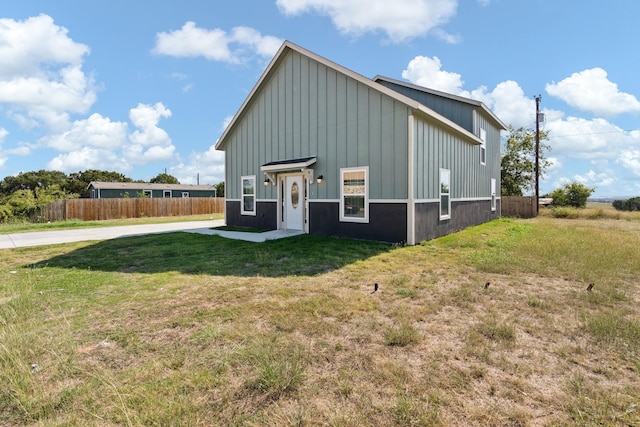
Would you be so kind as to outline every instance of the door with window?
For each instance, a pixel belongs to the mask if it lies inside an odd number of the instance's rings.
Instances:
[[[304,180],[302,175],[294,175],[284,177],[284,182],[285,182],[283,195],[284,215],[284,228],[292,230],[304,230],[304,215],[305,197]]]

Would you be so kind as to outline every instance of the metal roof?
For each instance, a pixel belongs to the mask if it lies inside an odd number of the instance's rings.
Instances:
[[[391,89],[349,69],[299,46],[289,41],[285,41],[282,45],[265,70],[258,81],[241,106],[229,124],[216,144],[215,149],[224,151],[226,144],[226,139],[255,96],[266,82],[289,51],[293,51],[297,52],[345,75],[355,80],[404,104],[413,110],[436,120],[453,132],[478,145],[482,143],[479,137],[468,131],[461,126],[424,105],[411,98]]]
[[[109,182],[93,181],[89,183],[88,188],[101,189],[130,190],[180,190],[203,191],[211,191],[215,189],[215,187],[211,185],[201,185],[179,184],[146,183],[132,182]]]

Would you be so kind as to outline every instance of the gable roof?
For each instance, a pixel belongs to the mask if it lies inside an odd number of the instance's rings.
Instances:
[[[89,183],[88,188],[92,187],[96,189],[135,190],[180,190],[203,191],[211,191],[216,187],[209,185],[171,184],[155,183],[124,182],[111,182],[93,181]]]
[[[267,67],[229,124],[216,144],[216,150],[224,150],[227,142],[227,138],[256,95],[277,70],[279,65],[286,57],[289,52],[294,51],[351,78],[364,85],[384,94],[418,112],[439,122],[450,130],[475,144],[482,144],[480,138],[449,119],[411,98],[397,92],[362,75],[299,46],[289,41],[285,41]]]
[[[478,107],[484,111],[494,122],[499,128],[506,130],[507,127],[483,102],[476,100],[452,94],[421,86],[407,82],[379,75],[373,78],[373,81],[377,82],[382,81],[409,88],[418,91],[463,103]]]

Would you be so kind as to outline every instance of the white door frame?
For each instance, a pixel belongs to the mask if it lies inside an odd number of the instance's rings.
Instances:
[[[305,234],[309,232],[308,222],[309,212],[308,208],[309,180],[307,173],[303,172],[294,172],[292,173],[280,173],[277,178],[278,188],[277,218],[278,224],[278,229],[286,229],[286,207],[285,202],[287,194],[285,190],[286,184],[286,177],[297,176],[302,178],[302,183],[303,183],[300,196],[300,203],[303,209],[303,230]]]

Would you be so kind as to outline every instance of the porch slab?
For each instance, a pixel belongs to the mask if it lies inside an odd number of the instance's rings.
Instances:
[[[186,232],[211,235],[218,235],[225,238],[240,240],[257,243],[261,243],[270,240],[275,240],[300,235],[305,233],[299,230],[273,230],[260,233],[219,230],[213,229],[193,229],[191,230],[183,230]]]

